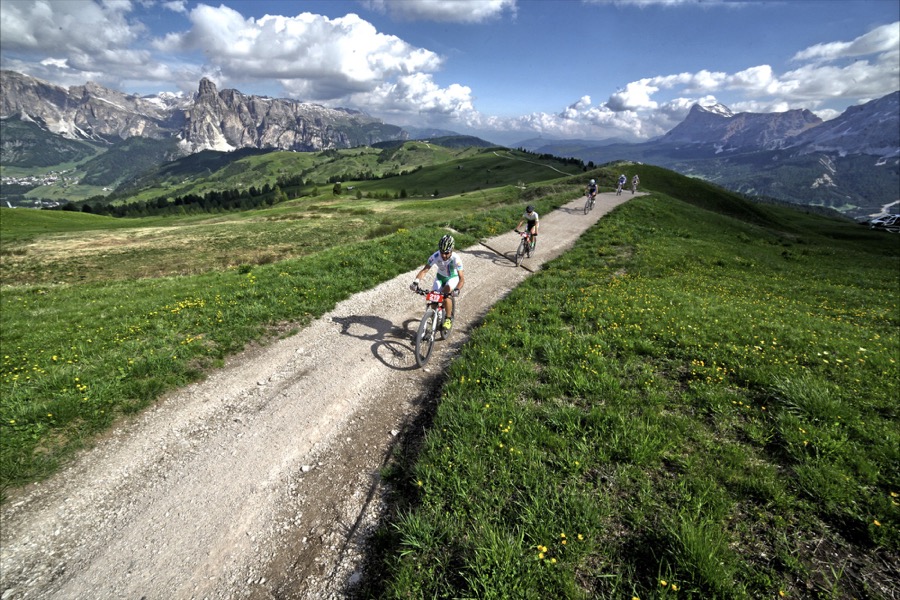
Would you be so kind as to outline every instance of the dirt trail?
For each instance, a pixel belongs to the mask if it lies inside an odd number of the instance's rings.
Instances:
[[[544,262],[559,255],[603,215],[632,195],[598,194],[595,210],[584,216],[582,197],[542,218],[537,255],[517,269],[511,260],[518,236],[510,232],[461,251],[468,277],[452,339],[438,343],[427,369],[416,369],[411,342],[425,303],[407,289],[415,270],[350,298],[294,336],[238,355],[207,379],[173,393],[146,412],[120,427],[50,480],[13,493],[0,512],[0,598],[82,599],[121,598],[156,600],[176,598],[343,598],[358,579],[366,536],[376,524],[382,506],[378,473],[399,433],[416,417],[433,392],[441,369],[465,341],[471,328],[495,303]]]

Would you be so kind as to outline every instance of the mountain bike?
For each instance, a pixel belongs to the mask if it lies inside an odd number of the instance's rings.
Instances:
[[[419,289],[415,292],[426,297],[426,308],[416,333],[415,344],[415,358],[419,367],[424,367],[431,355],[435,341],[435,336],[439,332],[442,340],[448,339],[452,331],[442,328],[446,318],[445,309],[445,300],[446,296],[443,292],[423,289]],[[458,299],[458,290],[454,290],[453,314],[449,318],[454,318],[457,311]]]
[[[588,193],[584,207],[584,214],[586,214],[593,209],[595,200],[595,193]]]
[[[516,266],[520,266],[524,258],[530,258],[534,253],[536,245],[536,241],[527,230],[524,231],[514,230],[521,238],[515,257]]]

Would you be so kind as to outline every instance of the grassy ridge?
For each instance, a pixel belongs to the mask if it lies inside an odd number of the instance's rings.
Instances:
[[[367,593],[379,597],[578,598],[890,598],[897,588],[900,541],[900,435],[897,430],[899,338],[897,239],[872,235],[855,225],[789,211],[733,204],[682,178],[686,202],[663,194],[633,200],[602,221],[570,252],[521,285],[489,314],[449,371],[438,409],[420,452],[401,456],[385,475],[395,484],[394,519],[377,538],[385,549]],[[669,178],[667,171],[648,172],[641,181]]]
[[[394,485],[394,520],[377,535],[381,554],[367,591],[371,597],[576,598],[583,597],[827,597],[886,598],[898,585],[900,439],[896,431],[898,394],[898,254],[896,238],[848,223],[780,208],[753,205],[706,184],[647,166],[629,166],[655,194],[629,202],[604,219],[572,250],[523,284],[489,314],[452,368],[421,452],[411,447],[384,474]],[[525,201],[547,211],[579,194],[587,176],[608,184],[617,166],[523,190],[511,185],[442,199],[381,202],[336,198],[294,201],[264,211],[211,217],[121,220],[69,213],[35,221],[8,228],[10,211],[0,211],[4,284],[0,308],[0,486],[16,485],[42,477],[121,414],[142,409],[164,392],[199,377],[249,341],[299,327],[354,292],[416,266],[447,224],[457,231],[461,246],[512,227]],[[95,247],[107,228],[130,222],[132,236],[171,240],[127,255]],[[94,263],[47,254],[57,241],[64,248],[81,247]],[[199,271],[182,274],[177,241],[188,247]],[[361,253],[385,257],[373,273],[353,259]],[[142,260],[158,267],[153,279],[133,279]],[[319,245],[284,254],[274,251],[309,240]],[[21,270],[28,271],[15,286],[8,279]]]
[[[19,485],[51,474],[68,454],[108,427],[120,415],[141,410],[167,391],[197,379],[251,341],[299,328],[348,296],[418,266],[448,225],[454,229],[461,246],[512,228],[521,212],[522,190],[504,187],[477,194],[435,201],[371,202],[343,199],[286,203],[270,210],[200,218],[115,219],[77,213],[5,210],[3,215],[3,292],[0,298],[0,486]],[[524,195],[534,194],[539,210],[550,210],[571,199],[573,183],[538,185]],[[359,256],[379,256],[377,261],[358,261]]]
[[[135,179],[135,172],[109,196],[108,200],[115,205],[231,190],[246,190],[290,181],[299,176],[308,185],[299,190],[291,187],[291,194],[311,195],[317,187],[329,191],[335,179],[351,185],[365,180],[367,192],[398,193],[403,186],[410,195],[430,196],[436,188],[445,196],[509,184],[533,183],[568,174],[580,174],[581,166],[574,161],[540,157],[517,150],[476,148],[450,148],[425,141],[409,141],[397,146],[383,149],[364,147],[316,152],[267,151],[246,149],[230,152],[204,151],[170,162]],[[99,157],[79,169],[79,176],[84,178],[80,184],[39,186],[28,192],[25,197],[64,200],[82,200],[91,196],[105,196],[109,193],[95,184],[114,173],[120,177],[139,170],[134,165],[158,163],[164,148],[158,144],[150,144],[145,152],[140,152],[142,141],[128,154],[117,152]],[[430,173],[417,180],[404,181],[400,175],[412,173],[421,168]],[[106,163],[124,160],[129,164],[117,170]],[[547,167],[553,167],[565,173],[554,172]],[[469,170],[457,174],[462,166]]]

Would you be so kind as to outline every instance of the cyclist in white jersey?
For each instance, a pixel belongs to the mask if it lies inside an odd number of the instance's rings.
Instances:
[[[519,229],[527,220],[527,229],[531,235],[531,245],[533,249],[535,245],[538,233],[539,223],[539,214],[535,211],[533,206],[529,205],[526,210],[515,229]]]
[[[410,290],[417,291],[422,283],[422,278],[426,276],[433,266],[437,266],[437,271],[433,286],[434,291],[442,291],[445,295],[446,316],[443,327],[446,331],[452,328],[453,298],[465,286],[465,280],[462,262],[460,256],[454,252],[455,239],[449,235],[444,235],[439,241],[438,250],[430,256],[410,286]]]

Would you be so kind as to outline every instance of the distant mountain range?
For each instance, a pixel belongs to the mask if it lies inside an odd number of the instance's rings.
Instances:
[[[207,150],[228,151],[243,148],[273,149],[307,151],[367,145],[386,140],[408,139],[409,135],[400,127],[388,124],[358,111],[329,108],[316,104],[257,96],[247,96],[236,90],[218,90],[213,82],[205,78],[200,81],[197,94],[191,97],[163,94],[145,97],[124,94],[92,83],[65,89],[16,72],[0,70],[0,118],[7,119],[17,117],[68,139],[113,143],[133,137],[176,140],[183,154]]]
[[[90,164],[85,183],[112,187],[176,158],[204,150],[230,151],[240,149],[316,151],[440,137],[457,144],[494,145],[450,131],[391,125],[358,111],[332,108],[292,100],[246,95],[231,89],[219,91],[210,79],[201,79],[197,93],[189,97],[166,94],[150,96],[129,95],[91,83],[66,89],[13,71],[0,71],[0,163],[7,167],[44,168],[59,164]],[[900,207],[900,95],[900,91],[847,110],[836,119],[824,122],[806,109],[776,113],[734,113],[723,105],[693,107],[684,121],[660,138],[636,144],[614,139],[600,141],[529,139],[514,146],[533,152],[573,158],[597,165],[620,160],[654,164],[705,179],[742,193],[806,205],[826,206],[857,218]]]
[[[575,158],[597,165],[619,160],[653,164],[708,180],[738,192],[799,204],[829,207],[855,218],[891,211],[900,213],[900,91],[849,109],[837,118],[824,122],[806,109],[776,113],[734,113],[723,105],[693,107],[684,121],[660,138],[642,143],[587,142],[583,140],[524,141],[519,146],[535,152]]]

